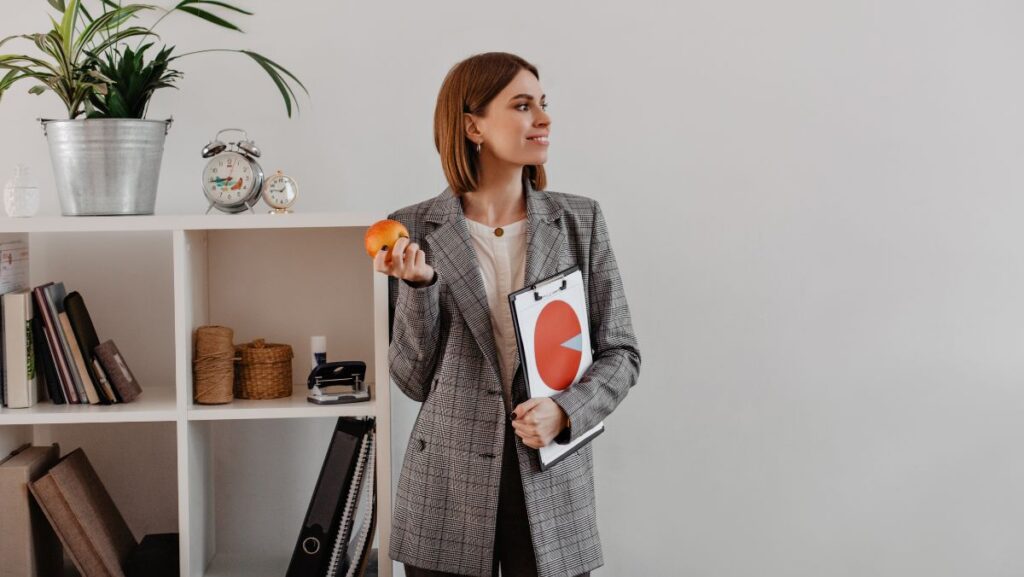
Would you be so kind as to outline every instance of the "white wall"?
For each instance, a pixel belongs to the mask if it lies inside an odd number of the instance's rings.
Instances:
[[[299,119],[288,121],[271,83],[241,58],[217,55],[184,60],[182,90],[159,93],[150,117],[175,116],[165,158],[158,213],[194,213],[206,209],[198,184],[201,146],[221,127],[246,127],[264,151],[265,169],[290,171],[302,186],[299,210],[390,210],[436,195],[444,187],[430,133],[434,100],[444,73],[458,59],[486,49],[515,51],[539,65],[553,115],[550,189],[597,197],[605,208],[644,358],[640,384],[607,423],[609,432],[596,442],[598,500],[607,576],[1006,576],[1022,574],[1024,393],[1024,250],[1024,171],[1019,170],[1024,129],[1021,3],[890,0],[886,2],[741,1],[629,2],[249,2],[258,15],[245,24],[248,36],[227,36],[180,18],[161,25],[164,38],[185,50],[220,45],[260,49],[304,78],[311,92]],[[0,173],[25,160],[42,172],[46,213],[57,213],[44,138],[33,118],[61,114],[54,96],[28,97],[25,85],[0,102]],[[41,0],[5,0],[0,36],[44,28]],[[414,406],[398,403],[395,449],[402,451]]]

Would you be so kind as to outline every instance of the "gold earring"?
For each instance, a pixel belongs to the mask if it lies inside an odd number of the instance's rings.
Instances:
[[[481,152],[482,144],[483,143],[477,143],[476,149],[479,154]]]

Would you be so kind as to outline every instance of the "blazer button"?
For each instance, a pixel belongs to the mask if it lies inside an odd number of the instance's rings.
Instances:
[[[418,440],[418,445],[419,451],[424,451],[425,449],[425,442],[422,438]]]

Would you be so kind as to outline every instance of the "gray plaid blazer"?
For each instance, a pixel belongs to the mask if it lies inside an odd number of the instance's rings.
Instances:
[[[407,396],[422,403],[407,447],[395,498],[389,555],[392,559],[425,569],[476,576],[491,575],[504,435],[508,413],[503,398],[498,359],[483,282],[460,201],[449,188],[436,197],[388,215],[406,226],[439,276],[431,286],[416,288],[404,281],[388,279],[392,313],[389,361],[391,378]],[[607,226],[598,202],[582,196],[532,189],[527,181],[527,243],[525,285],[579,264],[586,287],[594,362],[578,383],[553,398],[571,417],[570,440],[610,415],[638,379],[641,358]],[[537,453],[515,438],[539,577],[572,577],[604,564],[596,519],[592,448],[588,445],[542,473]],[[527,399],[527,391],[517,351],[512,394],[514,405]]]

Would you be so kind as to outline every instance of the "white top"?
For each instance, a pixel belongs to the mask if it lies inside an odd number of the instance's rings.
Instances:
[[[468,228],[478,259],[489,306],[491,322],[497,349],[506,404],[511,410],[512,365],[515,359],[517,346],[515,332],[508,297],[510,293],[523,288],[525,281],[526,232],[526,219],[501,227],[491,227],[466,218]],[[502,232],[501,237],[495,232],[500,228]]]

